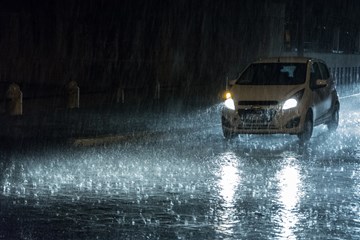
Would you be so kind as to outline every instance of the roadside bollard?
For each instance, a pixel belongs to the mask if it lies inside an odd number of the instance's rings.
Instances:
[[[158,81],[156,81],[154,92],[154,98],[155,100],[159,100],[160,98],[160,82]]]
[[[71,81],[66,85],[66,89],[67,105],[66,107],[70,109],[77,108],[79,108],[79,97],[80,99],[79,92],[79,88],[76,81]]]
[[[15,116],[16,115],[22,115],[22,101],[23,95],[18,84],[12,83],[8,88],[6,92],[5,106],[6,112],[9,115]]]
[[[125,93],[124,88],[120,87],[117,89],[116,96],[116,103],[119,103],[121,99],[121,101],[122,105],[125,101]]]

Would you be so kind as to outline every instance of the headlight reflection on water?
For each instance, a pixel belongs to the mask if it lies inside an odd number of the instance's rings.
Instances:
[[[281,236],[287,239],[296,239],[296,234],[295,236],[294,230],[299,221],[299,217],[296,209],[302,195],[302,183],[298,166],[293,164],[294,165],[285,165],[279,172],[277,176],[279,187],[279,202],[283,205],[282,211],[280,211],[279,221],[281,229]],[[288,159],[293,162],[295,159]]]
[[[236,155],[232,152],[225,152],[220,158],[219,178],[217,183],[219,190],[219,194],[222,199],[218,215],[221,217],[218,228],[218,231],[223,234],[227,234],[231,235],[233,233],[233,229],[238,220],[237,221],[236,198],[236,192],[241,181],[240,174],[238,167],[238,160]]]
[[[358,198],[356,199],[360,199],[360,164],[359,164],[356,166],[358,167],[353,170],[353,173],[351,177],[352,178],[354,179],[354,195]],[[351,210],[354,211],[357,218],[354,219],[355,222],[360,223],[360,203],[356,203],[358,204],[352,204],[353,209]],[[359,147],[355,150],[356,152],[356,156],[359,161],[360,159],[360,147]]]

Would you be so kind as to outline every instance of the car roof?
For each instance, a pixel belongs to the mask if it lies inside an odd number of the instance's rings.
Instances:
[[[268,58],[260,59],[254,62],[255,63],[275,63],[279,62],[294,63],[306,63],[310,61],[323,62],[322,60],[313,58],[306,57],[302,57],[293,56],[289,57],[272,57]]]

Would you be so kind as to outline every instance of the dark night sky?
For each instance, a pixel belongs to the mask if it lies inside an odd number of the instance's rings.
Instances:
[[[294,34],[299,11],[296,0],[267,0],[221,1],[203,0],[191,1],[187,0],[167,1],[162,0],[102,1],[89,0],[85,1],[28,0],[0,2],[0,82],[17,82],[21,84],[63,85],[71,79],[78,81],[80,86],[97,89],[107,89],[118,85],[133,86],[150,86],[157,80],[166,85],[181,85],[183,90],[193,85],[207,85],[211,88],[217,88],[228,73],[239,71],[244,64],[258,57],[270,54],[272,48],[282,46],[284,26],[277,26],[275,33],[273,25],[287,22]],[[319,42],[325,35],[317,35],[317,26],[326,25],[330,28],[338,24],[345,31],[356,32],[359,28],[359,21],[355,7],[359,8],[356,1],[331,1],[320,0],[307,2],[305,12],[307,32],[304,40],[315,39]],[[286,14],[282,17],[280,8],[281,4],[286,4]]]

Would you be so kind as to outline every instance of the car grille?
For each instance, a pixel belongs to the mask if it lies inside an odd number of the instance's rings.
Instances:
[[[238,104],[240,106],[273,106],[278,104],[278,102],[276,101],[239,101]]]

